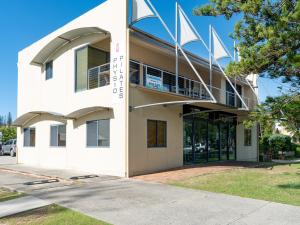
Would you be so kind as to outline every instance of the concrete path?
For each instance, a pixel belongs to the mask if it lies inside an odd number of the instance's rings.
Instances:
[[[13,157],[5,155],[6,156],[0,156],[0,166],[5,165],[16,165],[17,161],[16,157]]]
[[[50,204],[48,201],[42,200],[38,198],[30,196],[25,196],[27,197],[23,197],[7,201],[3,202],[0,202],[0,218],[16,214],[26,211],[32,210],[38,208],[46,206]]]
[[[0,186],[4,186],[21,190],[34,196],[47,201],[57,203],[69,208],[79,211],[88,215],[116,225],[216,225],[264,225],[268,224],[277,225],[298,225],[300,220],[300,207],[293,206],[263,201],[201,191],[175,187],[162,184],[151,183],[130,179],[124,179],[106,176],[101,176],[89,179],[78,181],[73,181],[68,183],[60,182],[48,184],[32,185],[24,185],[24,181],[32,181],[36,178],[21,174],[15,174],[7,172],[0,172]]]
[[[296,163],[300,163],[300,159],[294,159],[292,160],[272,160],[272,162],[286,164]]]

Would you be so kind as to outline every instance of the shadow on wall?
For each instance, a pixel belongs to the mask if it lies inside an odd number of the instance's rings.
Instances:
[[[112,109],[108,109],[110,110],[106,110],[94,112],[84,116],[76,120],[74,120],[73,127],[75,129],[86,123],[86,121],[90,121],[102,119],[113,119],[115,118],[114,113]]]

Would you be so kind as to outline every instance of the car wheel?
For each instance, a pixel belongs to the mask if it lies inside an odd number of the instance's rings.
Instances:
[[[13,157],[15,156],[14,151],[12,149],[10,152],[10,156]]]
[[[2,150],[0,150],[0,156],[3,156],[4,155]]]

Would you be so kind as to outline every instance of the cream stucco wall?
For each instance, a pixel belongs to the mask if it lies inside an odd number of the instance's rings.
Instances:
[[[237,160],[240,161],[258,161],[258,127],[259,126],[255,125],[251,128],[252,139],[251,137],[251,146],[245,146],[244,143],[244,130],[245,128],[243,124],[241,123],[240,122],[237,126]]]
[[[133,106],[175,100],[184,100],[188,98],[147,90],[133,85],[129,87],[128,77],[126,75],[125,94],[124,101],[116,103],[112,96],[112,85],[75,93],[75,68],[74,61],[76,49],[86,45],[90,45],[106,50],[115,49],[114,43],[119,43],[127,62],[129,58],[163,69],[174,72],[175,58],[171,55],[165,54],[161,51],[132,40],[129,46],[129,31],[127,27],[127,0],[108,0],[107,1],[30,46],[19,53],[18,68],[19,72],[18,81],[18,116],[34,111],[45,111],[59,113],[65,115],[80,109],[97,106],[102,106],[111,110],[91,113],[77,120],[58,120],[50,116],[39,116],[18,129],[18,162],[48,168],[76,169],[92,173],[100,173],[125,177],[134,175],[147,173],[182,166],[183,162],[183,124],[181,116],[182,110],[182,105],[164,107],[164,106],[129,111],[129,106]],[[107,31],[107,35],[91,35],[80,38],[65,46],[50,57],[53,61],[53,78],[45,81],[45,72],[43,66],[32,65],[31,61],[40,50],[56,37],[69,31],[83,27],[97,27]],[[110,148],[86,148],[86,121],[110,118]],[[167,121],[167,148],[147,148],[147,119]],[[50,147],[50,126],[59,123],[67,123],[67,142],[65,148],[56,148]],[[36,127],[36,144],[34,148],[23,147],[23,127]],[[243,152],[243,147],[238,140],[238,160],[250,160],[254,158],[254,150]],[[190,78],[198,80],[185,61],[180,62],[180,73]],[[225,80],[221,74],[214,73],[213,85],[225,91]],[[208,82],[208,68],[197,65],[197,68],[205,81]],[[199,106],[218,109],[220,105],[210,103],[197,104]],[[225,103],[225,95],[218,91],[214,91],[217,99],[219,98],[221,103]],[[244,140],[240,133],[238,128],[238,139]]]
[[[129,121],[130,134],[129,137],[129,172],[130,176],[148,173],[179,167],[183,165],[183,121],[180,115],[182,112],[182,106],[177,105],[168,107],[160,106],[134,110],[130,112]],[[167,121],[167,148],[147,148],[147,119],[154,120]],[[130,105],[135,105],[146,104],[152,102],[166,101],[170,100],[170,97],[160,95],[159,93],[148,92],[137,88],[132,87],[130,90]]]
[[[127,176],[126,162],[127,142],[126,133],[128,110],[126,93],[123,101],[117,103],[112,100],[112,86],[108,86],[75,93],[75,50],[86,45],[92,45],[108,49],[112,49],[112,43],[118,43],[123,46],[122,51],[126,63],[128,58],[127,49],[127,42],[128,38],[127,27],[127,0],[107,0],[107,1],[35,43],[23,50],[19,53],[18,70],[18,116],[34,111],[45,111],[59,113],[65,115],[80,109],[90,107],[99,106],[111,108],[111,139],[111,146],[107,149],[87,149],[85,144],[86,140],[86,134],[85,121],[89,120],[92,115],[86,117],[79,121],[74,122],[76,126],[73,128],[73,121],[69,120],[67,124],[67,144],[66,148],[53,149],[49,147],[50,133],[50,125],[56,122],[49,120],[39,120],[27,125],[36,127],[36,144],[35,148],[29,148],[23,147],[23,135],[22,131],[23,127],[18,129],[18,162],[33,165],[37,165],[47,167],[74,168],[86,171],[122,176]],[[51,41],[60,35],[72,30],[86,27],[95,27],[107,31],[107,35],[103,35],[95,34],[80,38],[65,46],[52,56],[53,62],[53,78],[46,81],[43,67],[31,64],[31,61],[39,51]],[[100,119],[107,116],[100,114],[93,115],[93,119]],[[127,91],[128,86],[125,86],[125,94]],[[127,72],[127,62],[125,66]],[[81,123],[78,127],[76,123]]]

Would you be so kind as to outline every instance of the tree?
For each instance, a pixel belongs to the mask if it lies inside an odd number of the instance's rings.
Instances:
[[[0,115],[0,126],[1,128],[4,124],[4,119],[2,115]]]
[[[10,126],[12,125],[12,119],[11,112],[9,112],[7,118],[7,125]]]
[[[278,122],[294,135],[295,137],[300,138],[300,93],[294,93],[292,94],[284,94],[280,96],[276,97],[268,97],[265,102],[258,106],[256,110],[250,113],[249,120],[245,121],[245,125],[250,128],[253,124],[253,123],[258,121],[261,125],[262,129],[262,136],[272,134],[275,122]]]
[[[296,89],[300,87],[300,1],[292,0],[253,0],[249,1],[245,0],[210,0],[211,3],[194,9],[194,14],[204,16],[218,16],[222,15],[229,20],[235,15],[239,14],[242,18],[235,24],[235,28],[232,37],[239,41],[237,46],[241,58],[240,62],[232,62],[227,66],[226,71],[229,75],[234,76],[243,74],[245,75],[253,73],[272,78],[283,77],[285,82],[289,82]]]
[[[5,142],[11,139],[15,139],[17,135],[16,134],[16,128],[12,127],[2,127],[1,129],[0,127],[0,132],[2,132],[2,142]]]

